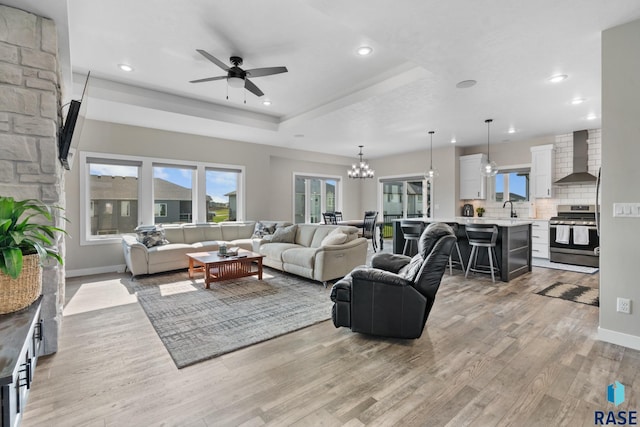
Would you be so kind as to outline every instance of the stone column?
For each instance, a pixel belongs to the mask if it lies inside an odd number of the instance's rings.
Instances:
[[[64,181],[63,170],[57,158],[57,141],[60,124],[60,77],[56,28],[53,21],[21,10],[0,5],[0,195],[13,197],[19,200],[30,198],[39,199],[48,204],[64,207]],[[43,315],[45,336],[44,353],[49,354],[57,351],[64,299],[64,268],[57,266],[45,267],[43,275]],[[58,244],[64,256],[64,239],[60,238]],[[64,223],[59,218],[57,226],[64,228]]]

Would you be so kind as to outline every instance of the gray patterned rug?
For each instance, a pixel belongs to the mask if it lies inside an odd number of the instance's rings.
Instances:
[[[138,300],[156,331],[179,369],[193,364],[327,320],[331,315],[330,286],[325,289],[321,283],[265,268],[262,282],[256,276],[210,284],[212,289],[204,289],[202,275],[190,280],[186,271],[154,275],[130,281],[126,284],[130,291],[136,293]]]

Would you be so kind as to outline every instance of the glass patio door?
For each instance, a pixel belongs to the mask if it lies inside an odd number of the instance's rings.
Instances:
[[[335,211],[337,208],[338,184],[339,180],[317,177],[295,176],[294,213],[294,223],[318,223],[322,222],[322,213],[328,211]]]

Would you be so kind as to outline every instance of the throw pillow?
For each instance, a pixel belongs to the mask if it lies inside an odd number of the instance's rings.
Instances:
[[[255,224],[254,232],[252,236],[252,238],[262,238],[275,232],[275,225],[269,226],[267,226],[263,223],[259,221]]]
[[[320,246],[335,245],[340,245],[346,242],[348,237],[345,233],[339,232],[331,232],[323,239]]]
[[[271,240],[271,243],[277,243],[275,242],[284,243],[295,243],[296,232],[297,230],[297,225],[294,224],[290,226],[284,227],[280,227],[276,229]]]
[[[170,243],[165,237],[165,233],[164,228],[160,225],[155,225],[153,226],[140,226],[135,229],[137,236],[137,240],[148,248],[159,246]]]

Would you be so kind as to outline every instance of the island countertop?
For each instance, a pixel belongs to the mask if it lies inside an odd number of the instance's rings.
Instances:
[[[500,270],[500,279],[506,282],[531,271],[531,230],[534,220],[519,218],[509,219],[479,217],[443,217],[441,218],[412,218],[407,220],[427,224],[435,222],[453,223],[458,224],[456,236],[458,240],[458,245],[461,252],[462,262],[466,266],[469,261],[471,249],[467,239],[465,226],[469,224],[481,224],[496,225],[498,229],[495,252]],[[402,220],[393,220],[393,253],[403,253],[405,240],[400,225]],[[488,264],[488,259],[485,251],[479,251],[479,263],[484,265]],[[454,260],[460,260],[455,249],[451,255]]]
[[[491,224],[503,227],[511,227],[532,224],[535,220],[522,218],[502,218],[480,217],[453,217],[433,218],[423,217],[421,218],[411,218],[408,220],[414,220],[420,222],[426,222],[424,223],[434,222],[457,223],[461,225],[468,224]]]

